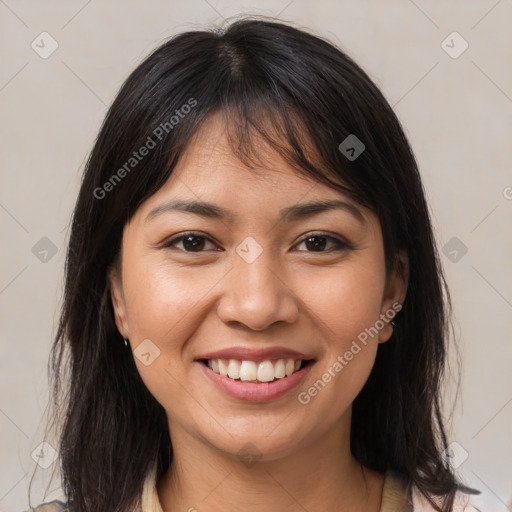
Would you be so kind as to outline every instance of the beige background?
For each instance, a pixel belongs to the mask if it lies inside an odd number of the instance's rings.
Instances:
[[[219,0],[153,1],[30,1],[0,0],[0,27],[2,67],[0,72],[1,154],[0,216],[2,241],[2,262],[0,278],[1,329],[0,458],[0,511],[21,511],[28,505],[27,488],[36,464],[30,455],[43,440],[41,421],[47,399],[46,365],[60,298],[67,229],[85,159],[107,109],[124,78],[162,39],[180,31],[202,27],[241,13],[256,13],[293,21],[341,45],[374,79],[398,113],[417,155],[431,207],[440,250],[455,236],[469,251],[455,263],[451,246],[442,257],[451,288],[464,373],[450,437],[461,465],[458,470],[466,482],[484,492],[475,502],[484,510],[503,512],[512,498],[512,272],[512,241],[510,225],[512,214],[511,134],[512,88],[511,77],[512,3],[506,0],[456,1],[395,0],[391,1],[280,0],[238,3]],[[440,44],[455,30],[470,46],[457,58],[450,57]],[[31,48],[32,40],[39,44],[44,30],[58,42],[58,49],[45,60]],[[463,41],[452,35],[446,42],[454,53],[462,50]],[[49,241],[38,242],[45,236],[56,246],[56,254],[42,252]],[[55,465],[37,472],[44,480]],[[32,500],[38,503],[42,496],[36,492]],[[49,497],[60,497],[58,489]]]

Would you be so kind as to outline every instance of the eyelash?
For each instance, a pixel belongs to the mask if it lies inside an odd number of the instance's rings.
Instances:
[[[325,238],[333,242],[338,247],[334,251],[353,249],[349,244],[325,232],[314,232],[307,235],[297,242],[297,246],[311,238]],[[172,248],[175,243],[183,241],[185,238],[190,237],[201,238],[214,243],[210,238],[200,233],[191,231],[192,232],[186,232],[179,236],[164,243],[163,247],[168,248]],[[301,252],[320,253],[318,254],[334,252],[333,250],[328,251],[298,251]],[[183,250],[181,251],[190,254],[197,254],[206,251],[189,251]]]

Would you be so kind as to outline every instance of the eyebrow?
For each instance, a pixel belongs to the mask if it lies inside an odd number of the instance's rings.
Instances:
[[[366,224],[365,218],[359,209],[354,204],[339,200],[325,200],[293,205],[280,210],[279,215],[280,220],[289,223],[328,211],[339,210],[343,210],[349,213],[362,224]],[[165,213],[176,211],[195,214],[203,217],[229,221],[234,222],[237,216],[231,211],[212,203],[201,201],[192,201],[170,200],[154,208],[146,217],[145,222],[150,220]]]

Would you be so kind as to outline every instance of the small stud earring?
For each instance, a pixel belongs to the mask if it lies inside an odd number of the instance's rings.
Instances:
[[[128,340],[125,338],[124,340],[125,346],[128,346]]]

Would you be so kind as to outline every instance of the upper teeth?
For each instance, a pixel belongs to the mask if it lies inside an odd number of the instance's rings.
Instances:
[[[295,360],[291,359],[280,359],[275,362],[275,366],[270,360],[265,360],[258,363],[253,361],[243,360],[241,361],[232,359],[228,360],[218,359],[212,359],[208,360],[208,365],[215,373],[235,379],[239,379],[243,381],[251,381],[270,382],[276,379],[283,378],[292,374],[300,368],[303,360]]]

